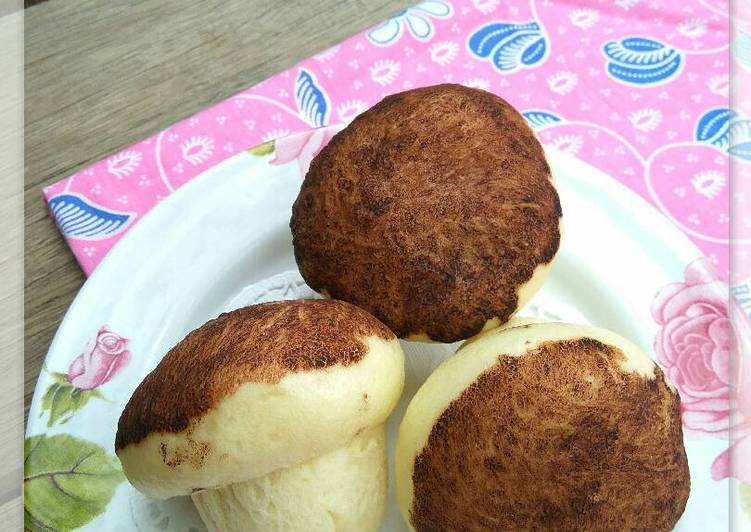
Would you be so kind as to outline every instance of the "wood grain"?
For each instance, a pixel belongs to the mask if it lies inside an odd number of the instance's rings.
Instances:
[[[401,0],[366,1],[300,0],[273,2],[258,0],[207,0],[189,3],[179,0],[141,1],[51,0],[25,10],[25,271],[25,417],[44,355],[64,313],[83,282],[84,276],[47,214],[40,189],[105,156],[268,77],[376,23],[412,2]]]
[[[3,191],[0,201],[0,283],[0,365],[3,369],[3,385],[0,389],[0,456],[0,531],[22,529],[21,497],[23,444],[22,364],[23,360],[22,328],[23,276],[22,259],[23,243],[22,234],[23,119],[23,22],[20,0],[0,4],[0,70],[0,160],[0,187]]]

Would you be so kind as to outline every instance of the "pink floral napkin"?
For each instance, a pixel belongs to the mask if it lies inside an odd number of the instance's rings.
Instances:
[[[381,24],[111,156],[43,190],[50,211],[85,272],[89,274],[124,233],[161,200],[198,174],[241,149],[296,131],[346,121],[390,93],[422,85],[450,82],[483,88],[503,96],[523,112],[544,143],[572,153],[613,176],[650,202],[686,233],[727,279],[729,266],[729,168],[731,161],[741,177],[751,177],[751,109],[745,101],[729,109],[729,75],[731,63],[745,76],[751,68],[751,33],[737,27],[731,47],[726,0],[609,0],[569,1],[427,0],[395,15]],[[747,252],[735,256],[736,285],[751,275],[751,258]],[[742,239],[751,235],[751,214],[739,211],[733,225]]]

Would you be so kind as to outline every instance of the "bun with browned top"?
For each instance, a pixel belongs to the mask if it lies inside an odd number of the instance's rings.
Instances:
[[[209,530],[236,531],[377,530],[385,506],[387,472],[384,422],[401,396],[404,378],[404,356],[395,335],[364,310],[334,299],[263,303],[224,314],[197,329],[175,346],[137,388],[120,417],[115,446],[127,478],[141,492],[161,498],[190,494]]]
[[[400,508],[413,531],[502,530],[564,530],[568,531],[671,530],[685,509],[690,484],[688,464],[683,444],[679,397],[660,370],[640,349],[618,335],[599,328],[553,323],[530,323],[487,332],[467,342],[426,380],[410,403],[399,428],[395,453],[395,478]]]
[[[456,85],[437,85],[388,96],[338,133],[313,161],[295,203],[291,223],[296,260],[305,280],[315,290],[360,306],[376,316],[402,338],[453,342],[506,322],[539,287],[559,247],[561,207],[541,145],[520,114],[504,100],[488,92]]]

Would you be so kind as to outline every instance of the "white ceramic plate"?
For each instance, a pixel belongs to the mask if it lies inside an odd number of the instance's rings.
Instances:
[[[175,193],[145,217],[118,244],[84,285],[68,312],[53,341],[32,402],[27,431],[25,495],[27,526],[33,530],[72,529],[83,525],[87,530],[205,530],[188,499],[151,500],[137,493],[121,476],[113,445],[118,416],[137,384],[186,333],[225,310],[258,301],[310,295],[296,270],[288,225],[293,201],[300,186],[305,158],[282,164],[279,156],[268,148],[241,153],[216,166]],[[702,255],[689,240],[639,197],[603,173],[567,155],[549,151],[549,160],[560,190],[565,227],[560,254],[543,289],[520,314],[601,325],[626,336],[650,353],[659,327],[649,310],[656,293],[668,283],[682,280],[685,266]],[[715,457],[727,448],[727,440],[709,437],[685,437],[691,472],[691,497],[677,529],[703,531],[724,528],[728,520],[728,484],[710,479],[710,467]],[[406,392],[389,425],[391,439],[409,399],[429,373],[455,346],[403,343],[408,356]],[[382,530],[406,530],[392,496]],[[309,151],[326,136],[307,133],[300,143]]]

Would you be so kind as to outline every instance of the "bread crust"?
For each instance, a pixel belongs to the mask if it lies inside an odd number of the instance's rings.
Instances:
[[[446,408],[433,425],[426,445],[416,457],[412,469],[413,497],[410,513],[411,523],[416,531],[489,530],[582,530],[592,531],[629,530],[671,530],[684,511],[690,488],[689,468],[683,445],[679,397],[666,382],[662,371],[656,366],[654,378],[621,370],[625,354],[618,348],[587,337],[545,342],[521,356],[498,355],[497,362],[489,367]]]
[[[291,373],[317,371],[337,365],[345,366],[356,364],[368,351],[363,340],[368,337],[379,337],[387,340],[396,338],[388,328],[366,312],[348,303],[335,300],[298,300],[258,304],[224,313],[190,333],[166,354],[163,360],[142,382],[134,392],[119,420],[115,446],[117,450],[140,441],[151,433],[160,432],[178,433],[188,429],[190,424],[213,408],[242,385],[248,383],[276,383]]]
[[[303,276],[311,288],[365,308],[401,337],[420,336],[443,342],[457,341],[478,333],[491,319],[503,324],[519,307],[519,292],[541,266],[549,265],[559,248],[561,207],[541,145],[521,115],[507,101],[487,92],[456,85],[437,85],[388,96],[337,134],[313,161],[293,207],[291,226],[296,260]]]

